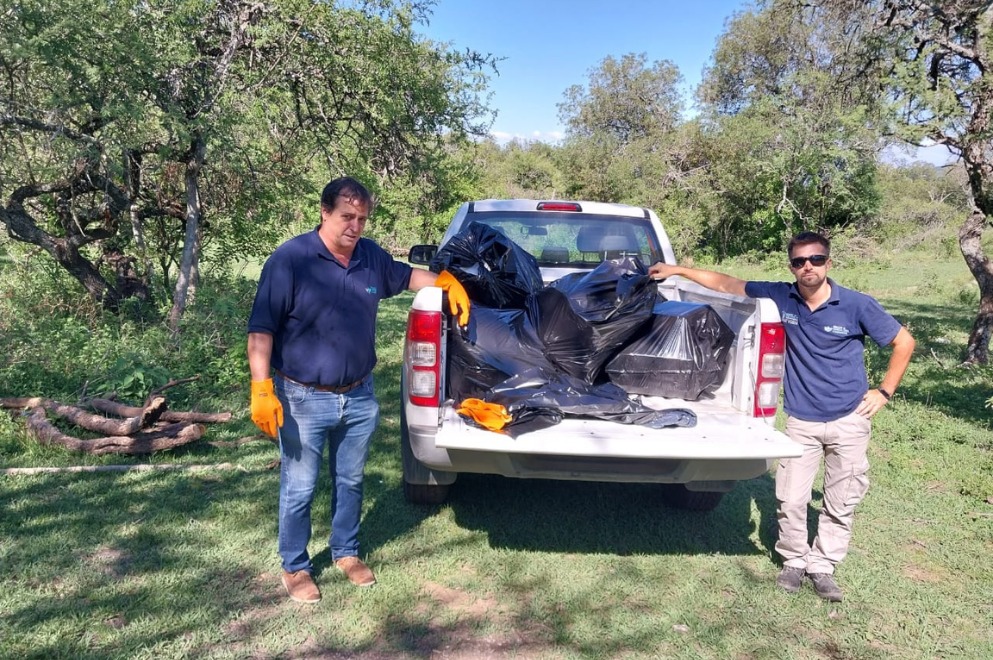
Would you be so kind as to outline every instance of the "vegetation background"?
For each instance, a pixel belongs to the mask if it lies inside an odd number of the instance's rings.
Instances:
[[[765,2],[731,20],[698,93],[704,112],[686,118],[674,66],[633,53],[606,58],[587,80],[565,90],[560,111],[570,132],[560,145],[487,140],[486,78],[496,61],[490,54],[452,52],[419,38],[414,27],[430,13],[430,2],[311,3],[299,0],[58,4],[28,1],[0,13],[0,295],[0,396],[44,396],[72,403],[81,396],[113,392],[134,403],[171,378],[200,377],[169,392],[172,408],[235,412],[235,420],[181,451],[136,458],[81,456],[34,442],[16,412],[0,412],[0,463],[4,468],[146,463],[191,466],[190,471],[0,476],[0,657],[797,657],[993,657],[993,434],[993,374],[986,358],[993,307],[989,258],[988,129],[971,121],[990,117],[987,57],[993,13],[988,2],[949,2],[937,18],[922,3],[889,2],[889,27],[873,1],[847,8],[873,38],[844,28],[843,3]],[[801,228],[831,234],[838,281],[877,296],[918,339],[918,353],[897,396],[875,419],[872,492],[860,510],[854,548],[840,575],[849,597],[842,605],[821,604],[808,589],[793,599],[774,589],[772,478],[743,484],[706,516],[665,509],[654,487],[461,477],[449,505],[414,508],[401,497],[398,437],[400,349],[409,295],[390,300],[381,308],[376,382],[384,413],[368,468],[362,549],[381,577],[376,589],[358,592],[337,578],[322,547],[329,501],[318,501],[314,546],[324,601],[306,609],[285,600],[276,577],[274,448],[249,423],[244,328],[261,259],[281,240],[315,225],[317,193],[330,176],[355,174],[377,191],[381,203],[367,232],[399,256],[413,243],[435,241],[459,202],[485,197],[583,198],[648,205],[659,212],[683,259],[747,277],[782,278],[784,240]],[[888,163],[879,156],[893,140],[945,142],[963,156],[954,168]],[[870,378],[885,370],[886,352],[869,347]],[[905,50],[905,24],[917,28],[915,46]],[[951,38],[927,40],[936,21]]]

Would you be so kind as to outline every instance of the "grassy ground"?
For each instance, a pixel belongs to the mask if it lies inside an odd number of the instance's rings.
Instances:
[[[770,475],[741,484],[709,515],[665,509],[653,486],[516,480],[463,474],[444,507],[415,507],[402,500],[397,399],[406,296],[388,302],[381,311],[377,383],[383,414],[367,470],[362,553],[378,573],[379,583],[369,591],[353,588],[332,568],[327,549],[328,487],[316,503],[313,552],[324,599],[316,607],[293,604],[280,591],[275,547],[278,474],[267,467],[277,454],[263,439],[233,448],[206,444],[151,460],[163,463],[234,464],[237,468],[209,471],[0,476],[0,657],[21,658],[313,658],[461,658],[498,657],[544,658],[993,658],[993,437],[987,400],[993,393],[992,369],[956,367],[974,312],[974,284],[960,259],[922,264],[907,258],[836,268],[837,281],[874,293],[911,328],[919,351],[897,396],[876,418],[871,454],[873,487],[858,513],[852,552],[837,574],[847,594],[844,604],[822,603],[808,586],[794,597],[775,589],[773,480]],[[112,462],[35,446],[23,436],[18,420],[0,415],[0,461],[5,465],[64,465]],[[229,396],[237,421],[211,430],[207,442],[254,434],[245,414],[246,388]],[[869,350],[870,377],[880,378],[888,353]],[[761,272],[731,265],[737,275],[752,277]]]

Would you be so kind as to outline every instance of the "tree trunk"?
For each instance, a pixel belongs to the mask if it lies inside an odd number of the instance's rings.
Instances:
[[[5,225],[11,238],[38,246],[47,252],[61,266],[83,285],[90,296],[108,309],[115,311],[119,308],[121,297],[119,293],[101,274],[94,264],[81,255],[77,245],[68,239],[55,237],[42,230],[34,221],[17,200],[6,208],[0,207],[0,221]]]
[[[979,309],[967,342],[965,362],[969,364],[986,364],[988,360],[989,346],[993,329],[993,264],[983,250],[981,241],[987,218],[978,208],[975,208],[959,231],[959,244],[966,263],[978,283],[980,291]]]
[[[962,151],[962,158],[968,177],[973,209],[959,231],[959,244],[966,263],[976,280],[980,290],[979,310],[967,343],[965,363],[970,364],[986,364],[993,327],[993,266],[982,245],[983,234],[993,210],[993,156],[990,152],[988,137],[993,115],[993,90],[987,85],[974,101],[967,138]]]
[[[115,312],[119,310],[122,299],[120,292],[105,279],[93,263],[81,255],[77,249],[66,241],[57,240],[55,252],[51,252],[59,264],[84,286],[89,295],[106,309]]]
[[[132,232],[142,269],[143,280],[147,285],[150,280],[153,269],[147,246],[145,235],[144,222],[139,212],[139,205],[133,201],[128,210]],[[127,193],[131,200],[136,200],[140,198],[142,186],[142,167],[144,156],[139,152],[132,150],[126,150],[124,156],[124,169]]]
[[[203,136],[198,134],[194,139],[187,165],[185,180],[187,203],[186,224],[183,250],[180,267],[174,292],[173,305],[168,316],[168,326],[173,333],[178,332],[179,325],[188,303],[191,286],[195,286],[194,278],[198,262],[200,226],[203,212],[199,191],[199,176],[205,159],[206,145]]]

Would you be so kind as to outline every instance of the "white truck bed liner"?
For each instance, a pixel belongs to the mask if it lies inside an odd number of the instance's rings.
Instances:
[[[657,459],[766,459],[800,456],[803,448],[774,427],[771,420],[743,416],[740,411],[731,410],[721,413],[710,411],[704,416],[698,416],[698,425],[688,428],[677,427],[660,429],[595,419],[566,417],[559,424],[543,429],[528,432],[516,437],[475,427],[459,416],[451,406],[446,406],[443,415],[444,419],[435,439],[436,446],[451,449],[535,454]]]

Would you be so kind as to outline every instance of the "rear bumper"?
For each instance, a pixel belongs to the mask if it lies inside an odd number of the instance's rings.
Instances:
[[[776,458],[801,455],[802,448],[763,420],[745,417],[740,414],[712,415],[693,428],[652,429],[592,419],[567,418],[558,425],[515,438],[473,427],[449,408],[444,413],[441,427],[411,424],[408,429],[412,452],[421,463],[436,470],[504,475],[509,477],[656,483],[687,483],[713,481],[736,481],[758,477],[767,472]]]

